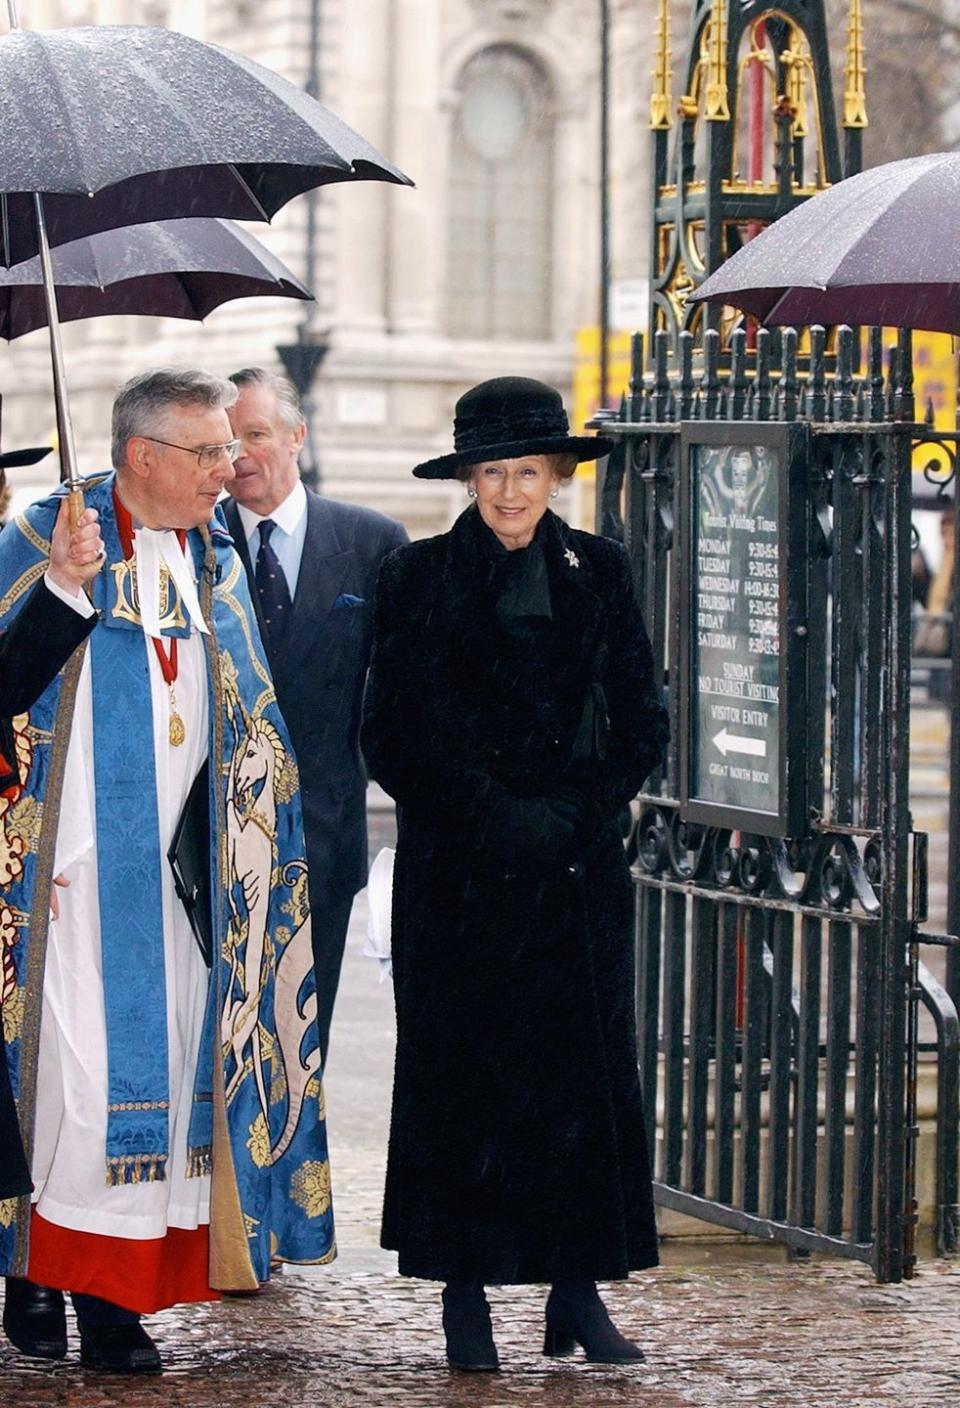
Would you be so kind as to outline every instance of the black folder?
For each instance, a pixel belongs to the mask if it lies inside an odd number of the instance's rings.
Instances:
[[[184,906],[193,932],[207,967],[212,967],[212,949],[211,842],[209,816],[209,763],[205,761],[191,787],[167,854],[172,870],[177,894]]]

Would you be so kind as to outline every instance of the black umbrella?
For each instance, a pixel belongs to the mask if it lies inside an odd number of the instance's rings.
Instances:
[[[960,333],[960,244],[955,233],[960,196],[960,152],[930,154],[884,164],[844,180],[785,215],[740,249],[691,295],[691,300],[728,304],[748,312],[767,325],[851,324],[917,328]]]
[[[0,39],[0,260],[9,266],[38,253],[32,193],[42,192],[49,244],[56,245],[97,231],[166,218],[214,216],[267,221],[295,195],[322,184],[370,179],[410,185],[410,180],[336,116],[296,86],[246,57],[167,29],[134,26],[100,26],[38,32],[14,30]]]
[[[308,300],[313,296],[263,245],[229,219],[185,219],[157,222],[104,232],[56,247],[51,253],[60,320],[67,321],[106,315],[139,314],[201,320],[226,301],[244,297],[277,296]],[[0,268],[0,338],[11,340],[48,324],[39,257],[5,270]]]
[[[162,28],[110,26],[39,32],[20,32],[16,0],[7,0],[12,32],[0,38],[0,257],[6,264],[39,254],[47,304],[63,475],[70,485],[73,511],[79,510],[81,483],[77,468],[49,246],[103,230],[165,218],[216,216],[267,219],[297,193],[328,182],[370,179],[412,184],[360,137],[304,92],[249,59]]]

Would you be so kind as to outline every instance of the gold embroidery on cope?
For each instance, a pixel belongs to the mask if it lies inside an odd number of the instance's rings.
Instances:
[[[111,613],[114,618],[127,621],[135,625],[142,625],[134,559],[109,564],[115,579],[116,600]],[[172,588],[168,569],[161,564],[160,575],[160,630],[185,627],[186,621],[178,593]]]
[[[331,1200],[330,1193],[331,1183],[329,1162],[305,1161],[294,1174],[291,1180],[290,1198],[311,1218],[320,1217],[328,1211]]]

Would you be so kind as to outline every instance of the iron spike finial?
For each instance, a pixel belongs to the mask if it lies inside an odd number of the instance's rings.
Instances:
[[[843,127],[847,129],[865,129],[868,125],[866,106],[865,75],[866,77],[862,0],[850,0],[847,35]]]
[[[650,130],[669,130],[672,126],[672,67],[670,13],[669,0],[660,0],[656,44],[655,66],[653,72],[654,84],[650,105]]]
[[[706,87],[706,107],[705,116],[708,121],[729,121],[731,116],[728,98],[727,68],[728,30],[727,21],[726,0],[714,0],[713,8],[706,29],[705,38],[708,79]]]

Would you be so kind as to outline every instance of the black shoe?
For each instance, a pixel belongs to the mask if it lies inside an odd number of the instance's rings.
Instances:
[[[10,1342],[24,1355],[53,1360],[64,1359],[67,1351],[67,1337],[64,1296],[61,1291],[37,1284],[21,1277],[6,1277],[3,1319],[3,1329]]]
[[[573,1354],[577,1344],[582,1345],[588,1361],[595,1363],[625,1364],[645,1361],[645,1355],[638,1345],[621,1334],[613,1324],[593,1282],[578,1282],[552,1287],[545,1309],[546,1329],[543,1354],[554,1357],[565,1357]]]
[[[159,1373],[162,1367],[160,1355],[155,1344],[139,1323],[114,1325],[85,1325],[80,1321],[81,1366],[120,1373]]]
[[[456,1283],[445,1286],[442,1294],[443,1310],[442,1320],[446,1339],[446,1355],[450,1367],[469,1372],[496,1372],[499,1368],[499,1361],[492,1333],[489,1307],[482,1286],[477,1283]]]

